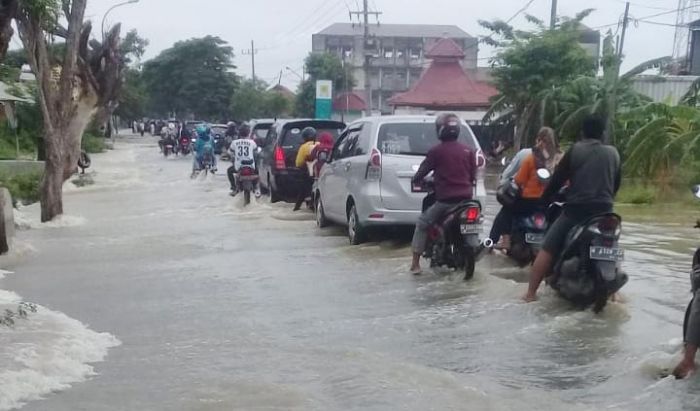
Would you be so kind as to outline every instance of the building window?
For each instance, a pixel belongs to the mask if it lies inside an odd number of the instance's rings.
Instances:
[[[397,49],[396,53],[396,57],[399,59],[403,58],[404,56],[404,51],[401,49]]]
[[[351,59],[353,55],[353,48],[351,47],[344,47],[343,50],[343,55],[344,59]]]
[[[409,51],[411,61],[412,60],[419,60],[421,56],[421,50],[418,48],[411,48]]]
[[[388,48],[384,49],[383,57],[387,59],[393,59],[394,55],[394,49],[392,48]]]

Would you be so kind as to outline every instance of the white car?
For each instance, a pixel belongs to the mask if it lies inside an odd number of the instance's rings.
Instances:
[[[360,119],[349,125],[338,138],[329,162],[323,166],[314,193],[317,226],[323,227],[331,223],[347,225],[350,244],[360,244],[366,240],[368,227],[414,226],[422,212],[422,204],[425,194],[412,192],[411,181],[429,150],[439,142],[436,133],[434,116],[385,116]],[[479,167],[476,197],[486,197],[482,170],[485,160],[478,141],[467,124],[463,122],[460,141],[475,150]]]

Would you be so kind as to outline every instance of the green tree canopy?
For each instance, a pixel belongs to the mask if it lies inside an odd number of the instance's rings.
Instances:
[[[143,75],[145,89],[149,97],[149,107],[154,113],[162,115],[173,113],[180,115],[192,114],[199,118],[214,120],[226,120],[229,116],[229,107],[238,79],[232,71],[235,67],[232,62],[234,50],[218,37],[207,36],[176,43],[173,47],[164,51],[158,56],[144,64]]]
[[[296,106],[297,115],[304,117],[314,117],[315,113],[315,93],[317,80],[329,80],[333,81],[333,88],[335,92],[350,90],[355,86],[355,81],[348,67],[344,67],[342,61],[335,55],[327,53],[312,53],[305,59],[305,68],[308,75],[307,79],[300,84],[297,97]]]
[[[286,97],[279,93],[269,89],[269,85],[263,81],[257,79],[255,83],[250,79],[246,79],[240,83],[240,85],[235,92],[232,100],[231,109],[234,118],[241,120],[247,120],[255,118],[275,118],[290,112],[292,102]]]
[[[487,120],[500,115],[496,122],[512,124],[516,126],[515,146],[519,148],[527,136],[534,135],[539,128],[545,124],[547,115],[546,96],[553,90],[581,76],[595,76],[596,63],[579,44],[581,22],[592,10],[586,10],[572,19],[564,19],[553,31],[544,26],[542,22],[530,16],[527,18],[537,27],[532,31],[517,31],[503,21],[487,22],[479,22],[482,26],[492,31],[493,35],[489,39],[490,43],[500,48],[496,56],[492,61],[494,82],[499,92],[495,98],[491,109],[487,115]]]

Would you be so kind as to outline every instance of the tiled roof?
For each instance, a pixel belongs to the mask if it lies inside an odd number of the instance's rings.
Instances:
[[[464,55],[463,51],[451,39],[442,39],[430,51],[434,60],[412,89],[404,93],[397,94],[388,101],[392,106],[407,106],[454,109],[465,108],[488,107],[490,103],[490,99],[497,94],[497,90],[488,83],[477,81],[472,74],[464,70],[459,61]]]
[[[366,104],[364,99],[360,95],[355,92],[344,92],[346,93],[341,93],[334,98],[333,103],[333,110],[337,112],[350,111],[362,111],[366,110]]]

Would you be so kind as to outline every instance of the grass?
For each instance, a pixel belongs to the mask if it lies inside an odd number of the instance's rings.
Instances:
[[[94,135],[95,134],[85,133],[82,139],[82,149],[88,153],[92,154],[97,153],[101,153],[105,151],[106,147],[105,138]]]
[[[657,201],[658,195],[657,189],[652,187],[630,184],[632,185],[623,185],[617,195],[616,200],[618,203],[639,205],[646,204],[653,204]]]
[[[42,173],[38,172],[13,175],[0,174],[0,187],[5,187],[10,191],[14,204],[30,204],[39,201],[39,189]]]

